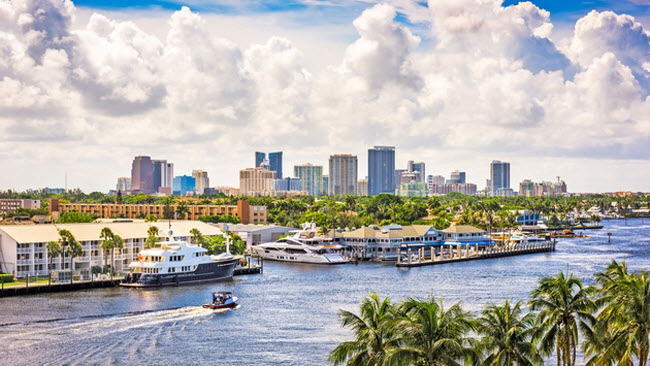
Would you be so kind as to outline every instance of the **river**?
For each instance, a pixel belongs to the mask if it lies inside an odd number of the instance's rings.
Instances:
[[[406,269],[375,263],[333,266],[301,265],[266,262],[263,274],[237,277],[234,281],[225,283],[155,289],[134,289],[114,288],[62,293],[33,295],[0,299],[0,363],[7,365],[88,365],[92,364],[111,365],[153,364],[166,365],[206,364],[217,365],[326,365],[327,354],[341,341],[351,338],[350,331],[339,326],[338,309],[357,311],[360,300],[372,290],[397,302],[407,297],[441,296],[448,305],[459,301],[466,310],[478,312],[489,302],[501,302],[505,299],[526,300],[540,277],[568,270],[589,283],[594,272],[602,269],[613,259],[626,260],[631,269],[650,269],[650,220],[604,221],[605,229],[588,232],[592,237],[560,240],[556,252]],[[240,308],[216,314],[199,306],[210,301],[212,290],[229,290],[239,297]],[[607,232],[613,233],[610,244],[607,239]]]

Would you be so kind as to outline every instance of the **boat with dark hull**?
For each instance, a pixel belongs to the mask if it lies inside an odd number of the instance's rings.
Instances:
[[[129,265],[130,271],[120,285],[126,287],[154,287],[191,284],[221,281],[232,279],[235,267],[239,259],[229,254],[222,254],[218,256],[207,256],[207,250],[184,241],[160,242],[158,247],[141,251],[138,255],[138,261],[134,261]]]

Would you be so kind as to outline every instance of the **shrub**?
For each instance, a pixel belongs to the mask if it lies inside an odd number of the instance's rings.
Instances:
[[[12,274],[0,274],[0,282],[6,283],[10,282],[14,282],[14,278]]]

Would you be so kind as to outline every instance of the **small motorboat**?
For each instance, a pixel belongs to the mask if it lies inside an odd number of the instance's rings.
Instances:
[[[205,304],[201,307],[205,308],[209,308],[214,310],[230,308],[233,308],[237,306],[237,297],[234,297],[231,292],[216,291],[212,293],[213,301],[209,304]]]

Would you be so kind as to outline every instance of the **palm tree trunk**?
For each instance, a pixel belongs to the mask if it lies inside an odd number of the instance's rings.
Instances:
[[[572,360],[571,365],[574,366],[576,362],[576,341],[574,336],[573,333],[570,334],[571,338],[571,343],[570,347],[572,348]]]
[[[112,248],[111,251],[111,278],[112,278],[114,270],[114,248]]]
[[[557,362],[557,366],[561,366],[561,359],[560,342],[560,338],[558,335],[558,338],[556,342],[556,348]]]
[[[643,345],[641,347],[639,358],[639,366],[645,366],[647,365],[649,349],[647,344]]]

